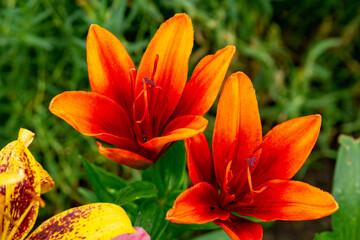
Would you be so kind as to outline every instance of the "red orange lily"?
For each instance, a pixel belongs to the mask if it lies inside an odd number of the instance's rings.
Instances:
[[[202,117],[208,110],[213,103],[219,90],[235,50],[234,46],[228,46],[220,50],[213,55],[209,55],[202,59],[196,67],[189,81],[187,83],[188,61],[193,45],[193,30],[190,18],[185,14],[177,14],[161,25],[149,44],[137,70],[130,57],[121,43],[116,37],[106,30],[96,25],[91,25],[87,39],[87,57],[89,77],[92,92],[77,91],[65,92],[55,97],[52,101],[49,108],[51,112],[67,122],[82,134],[95,137],[116,146],[118,148],[107,148],[98,142],[99,153],[112,160],[136,169],[145,169],[155,162],[171,145],[175,141],[188,138],[204,131],[207,125],[207,120]]]
[[[232,239],[240,239],[255,240],[262,239],[262,228],[260,224],[246,219],[240,216],[253,217],[263,221],[282,220],[306,220],[320,218],[331,214],[338,209],[338,205],[330,194],[303,182],[290,180],[305,162],[317,139],[321,124],[321,119],[320,115],[314,115],[292,119],[276,126],[263,137],[261,124],[255,92],[250,79],[244,73],[237,73],[230,76],[224,85],[218,106],[213,137],[213,156],[211,153],[205,136],[201,133],[185,141],[189,173],[194,186],[188,189],[178,196],[173,207],[167,214],[167,220],[177,223],[193,223],[202,224],[212,221],[221,226]]]

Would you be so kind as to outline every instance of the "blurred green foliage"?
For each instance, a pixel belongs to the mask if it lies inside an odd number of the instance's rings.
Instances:
[[[339,210],[331,216],[332,222],[333,232],[326,232],[316,235],[315,240],[358,240],[360,236],[360,161],[359,163],[360,156],[360,139],[355,139],[349,136],[341,135],[339,138],[340,147],[338,153],[334,177],[334,184],[332,193],[339,206]]]
[[[82,135],[70,127],[67,123],[48,112],[48,104],[55,95],[68,90],[89,90],[86,60],[86,36],[90,25],[94,23],[106,28],[120,39],[137,65],[149,41],[161,23],[178,12],[185,12],[192,18],[195,31],[195,43],[190,62],[190,70],[203,57],[229,44],[236,45],[237,51],[228,72],[243,71],[252,79],[256,90],[265,133],[274,125],[288,119],[304,115],[320,113],[323,118],[322,130],[316,147],[298,178],[304,175],[309,164],[318,169],[322,169],[319,159],[335,159],[337,146],[336,139],[340,133],[356,136],[360,136],[360,45],[359,36],[360,14],[360,2],[349,0],[305,0],[298,2],[287,0],[268,1],[264,0],[239,1],[235,0],[75,0],[1,0],[0,5],[0,148],[15,139],[19,128],[24,126],[37,134],[30,149],[37,159],[56,181],[56,188],[44,196],[47,203],[45,210],[40,211],[40,219],[47,218],[53,214],[96,198],[92,192],[88,191],[89,185],[83,165],[79,159],[79,155],[108,171],[125,179],[129,182],[140,180],[140,173],[106,160],[98,154],[94,139]],[[216,110],[216,103],[206,117],[211,121],[206,133],[210,138]]]

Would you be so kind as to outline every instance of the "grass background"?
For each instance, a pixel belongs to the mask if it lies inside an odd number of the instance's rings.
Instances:
[[[36,137],[30,149],[36,158],[56,181],[56,188],[43,196],[47,204],[40,212],[39,222],[61,211],[87,202],[81,191],[89,187],[79,155],[130,181],[138,179],[139,173],[106,160],[98,154],[94,138],[83,136],[63,121],[48,111],[48,105],[54,96],[66,90],[89,90],[86,60],[86,37],[90,24],[96,23],[110,31],[120,39],[137,65],[149,41],[161,23],[178,12],[186,12],[192,19],[195,32],[195,43],[190,62],[190,71],[202,57],[230,44],[236,45],[237,50],[228,72],[243,71],[253,80],[265,133],[276,124],[291,118],[318,113],[322,115],[323,120],[321,133],[315,148],[306,164],[296,177],[330,191],[334,161],[338,147],[337,136],[341,133],[360,137],[360,45],[359,36],[360,14],[360,2],[349,0],[305,0],[298,2],[287,0],[268,1],[264,0],[241,1],[231,0],[176,0],[172,1],[162,0],[75,0],[1,0],[0,5],[0,148],[16,138],[20,126],[36,132]],[[271,223],[265,233],[265,239],[286,239],[287,234],[295,234],[292,239],[311,239],[310,234],[328,228],[327,219],[308,223]],[[210,121],[206,134],[211,136],[216,110],[216,103],[206,116]],[[311,228],[308,237],[304,230]],[[302,236],[295,235],[298,229]]]

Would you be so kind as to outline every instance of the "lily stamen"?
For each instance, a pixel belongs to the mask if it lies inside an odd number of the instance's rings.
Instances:
[[[40,206],[43,208],[45,207],[45,203],[43,199],[41,197],[37,196],[36,195],[35,193],[29,190],[26,190],[26,193],[30,194],[33,200],[34,201],[39,202]]]
[[[151,79],[154,79],[158,64],[159,59],[159,55],[157,53],[154,61],[154,65],[152,74]]]
[[[255,157],[250,157],[252,158],[247,158],[246,157],[245,162],[247,166],[247,176],[249,188],[250,193],[251,197],[251,200],[249,204],[252,204],[254,200],[254,195],[255,191],[254,191],[252,183],[251,172],[250,168],[252,168],[254,167],[257,160],[257,158]]]
[[[13,239],[13,237],[16,233],[21,224],[24,220],[27,215],[32,208],[35,201],[32,201],[28,207],[19,218],[15,221],[14,226],[11,231],[7,238],[5,239],[9,240]],[[6,231],[3,232],[6,233],[9,226],[9,222],[6,222],[5,226],[6,230]],[[1,240],[5,240],[4,236],[7,236],[4,234]]]

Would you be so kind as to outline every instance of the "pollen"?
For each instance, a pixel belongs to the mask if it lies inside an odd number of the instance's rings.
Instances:
[[[251,168],[253,168],[254,167],[256,162],[257,162],[257,157],[251,157],[249,158],[245,158],[245,163]]]

